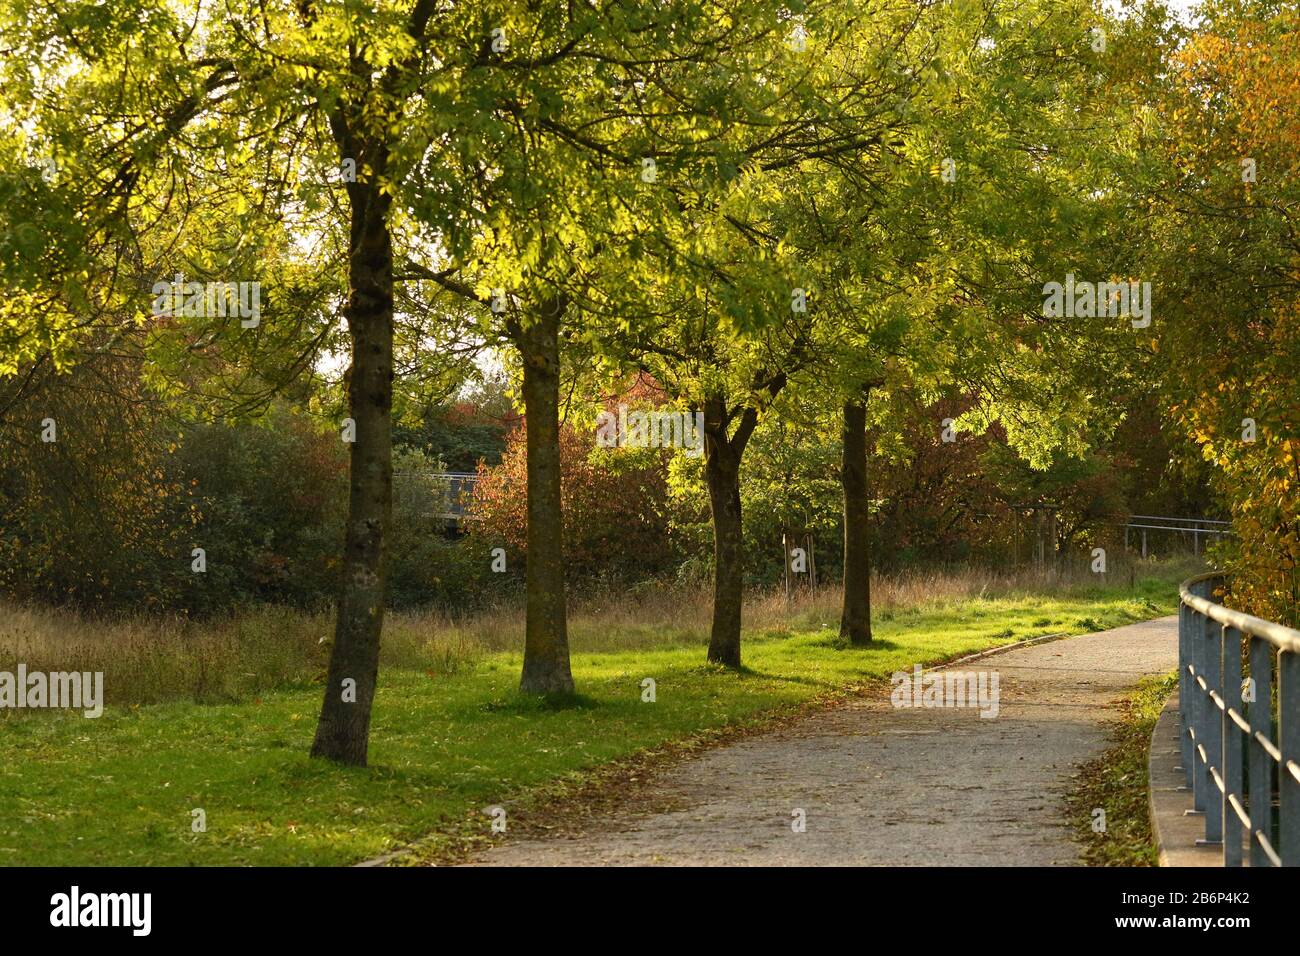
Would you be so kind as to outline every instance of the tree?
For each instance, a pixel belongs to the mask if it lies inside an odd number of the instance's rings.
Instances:
[[[1155,82],[1138,73],[1129,85],[1145,107],[1148,133],[1132,167],[1151,212],[1146,231],[1145,262],[1179,320],[1162,326],[1158,347],[1162,392],[1181,437],[1194,443],[1209,470],[1212,487],[1231,512],[1235,536],[1218,548],[1218,556],[1229,575],[1230,601],[1257,614],[1294,625],[1300,622],[1300,427],[1294,390],[1300,363],[1296,332],[1300,325],[1300,251],[1296,243],[1298,108],[1300,104],[1300,16],[1293,7],[1250,0],[1225,0],[1204,5],[1202,22],[1171,58],[1172,68]],[[1168,49],[1180,38],[1176,31],[1165,43]]]
[[[888,165],[896,136],[925,80],[927,35],[935,7],[867,2],[844,4],[837,16],[808,17],[799,29],[803,61],[788,68],[806,76],[812,92],[778,134],[741,130],[729,157],[735,173],[681,190],[687,236],[655,258],[659,273],[642,299],[670,303],[673,308],[627,337],[625,354],[664,382],[678,399],[703,413],[706,438],[705,471],[714,529],[714,614],[708,659],[738,667],[745,559],[739,480],[744,452],[760,420],[796,373],[819,362],[812,331],[820,308],[815,270],[802,261],[791,239],[817,212],[794,201],[810,191],[801,185],[825,176],[869,183],[877,166]]]
[[[870,535],[867,472],[867,419],[866,398],[861,401],[847,400],[843,407],[843,422],[841,478],[843,490],[843,579],[844,595],[840,631],[840,636],[853,644],[868,644],[872,641],[870,605]]]
[[[519,354],[529,436],[529,496],[536,533],[528,548],[529,599],[523,690],[546,692],[571,689],[565,637],[558,454],[558,382],[568,350],[628,363],[638,344],[656,336],[667,314],[654,296],[656,270],[677,271],[693,277],[675,291],[688,293],[711,272],[706,249],[696,229],[753,170],[787,168],[807,157],[848,157],[870,143],[877,125],[861,122],[884,87],[834,69],[808,51],[804,30],[822,30],[822,51],[847,64],[856,24],[874,13],[887,13],[891,29],[906,29],[911,7],[877,0],[862,5],[822,2],[801,5],[801,20],[774,2],[728,4],[723,16],[715,5],[683,0],[610,17],[576,7],[542,17],[518,55],[531,65],[489,94],[501,140],[476,177],[486,183],[480,234],[422,274],[464,298],[494,307],[499,317],[484,333],[507,340]],[[740,528],[734,471],[757,414],[732,413],[722,393],[704,397],[713,501],[721,524],[716,660],[738,661],[738,651],[720,649],[738,642],[741,552],[735,547]],[[771,300],[764,289],[757,300],[731,302],[732,314],[767,308]]]
[[[1103,231],[1121,212],[1106,190],[1113,183],[1075,142],[1077,117],[1087,116],[1103,143],[1116,139],[1120,116],[1092,93],[1104,46],[1089,4],[1044,0],[1010,13],[985,4],[953,4],[904,34],[890,50],[912,78],[898,101],[879,104],[882,128],[869,163],[803,168],[783,181],[781,196],[769,209],[770,230],[799,252],[818,311],[806,349],[817,356],[795,380],[824,397],[824,414],[842,420],[845,554],[842,636],[854,644],[870,641],[868,462],[868,424],[885,424],[905,413],[899,397],[919,396],[921,407],[966,398],[962,421],[934,422],[933,441],[1002,424],[1016,449],[1043,468],[1057,447],[1082,452],[1081,434],[1102,404],[1081,393],[1099,376],[1099,363],[1088,359],[1105,337],[1117,340],[1117,328],[1101,329],[1092,319],[1051,321],[1043,315],[1036,285],[1090,246],[1095,263],[1117,253]],[[1063,221],[1090,228],[1085,237],[1060,234]]]
[[[5,159],[53,157],[53,181],[20,190],[30,201],[8,209],[21,242],[4,263],[10,296],[0,319],[11,374],[24,361],[66,361],[98,320],[123,329],[147,323],[146,279],[181,271],[227,279],[241,274],[275,287],[270,306],[250,324],[225,322],[211,338],[199,337],[191,316],[155,308],[162,355],[168,335],[219,354],[223,370],[237,365],[239,357],[272,356],[277,367],[301,374],[330,339],[328,316],[342,299],[351,363],[348,379],[351,484],[341,589],[327,685],[312,754],[347,764],[365,764],[384,609],[385,542],[391,513],[391,420],[393,396],[395,212],[420,200],[406,179],[418,165],[421,189],[437,189],[447,222],[460,215],[463,183],[447,173],[438,144],[454,140],[478,114],[474,101],[441,93],[475,71],[490,40],[476,10],[421,1],[348,7],[312,2],[226,6],[219,17],[146,0],[115,16],[87,4],[70,12],[8,3],[0,12],[10,44],[4,67],[6,102]],[[295,277],[310,274],[311,257],[293,249],[295,231],[310,231],[347,266],[330,284],[307,289]],[[231,231],[206,231],[194,214],[213,215]],[[178,226],[175,239],[161,233],[158,224]],[[446,50],[446,37],[469,39]]]

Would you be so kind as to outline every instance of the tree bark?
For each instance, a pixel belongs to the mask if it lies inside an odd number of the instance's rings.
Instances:
[[[867,491],[866,403],[850,401],[843,406],[842,459],[841,479],[843,492],[844,545],[843,562],[843,603],[840,636],[855,645],[865,645],[871,643],[869,513]]]
[[[349,765],[364,766],[367,760],[369,724],[377,679],[380,643],[385,606],[385,550],[391,515],[392,452],[391,419],[393,376],[393,253],[387,215],[389,201],[374,182],[348,184],[351,207],[349,280],[350,294],[345,314],[351,339],[352,361],[348,385],[350,415],[355,424],[355,439],[350,448],[350,493],[340,598],[323,704],[311,754]]]
[[[712,629],[707,657],[709,661],[737,668],[741,667],[741,636],[744,564],[745,560],[739,477],[739,470],[745,444],[757,420],[757,413],[749,407],[743,411],[741,423],[735,435],[728,437],[728,417],[725,401],[715,396],[704,402],[705,453],[705,474],[709,492],[714,539],[715,574]]]
[[[515,338],[523,360],[523,390],[527,443],[526,630],[521,692],[538,694],[571,693],[574,689],[567,636],[559,432],[559,324],[564,305],[559,300],[541,304],[529,326],[520,328]]]
[[[349,297],[345,312],[353,352],[348,381],[349,413],[356,427],[350,450],[349,501],[339,602],[322,707],[311,754],[348,765],[366,766],[369,730],[377,678],[385,599],[386,544],[391,518],[392,482],[391,416],[393,385],[393,253],[389,220],[391,199],[381,187],[389,153],[385,146],[358,133],[356,109],[342,104],[329,119],[341,156],[373,170],[366,179],[345,184],[350,208],[349,255]]]

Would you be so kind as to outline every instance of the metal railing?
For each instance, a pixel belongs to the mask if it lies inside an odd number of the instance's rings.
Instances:
[[[1207,540],[1212,536],[1230,536],[1234,534],[1230,521],[1213,519],[1142,515],[1130,515],[1124,526],[1126,552],[1129,548],[1130,530],[1140,530],[1141,554],[1144,559],[1148,556],[1147,537],[1148,530],[1175,532],[1181,533],[1185,537],[1190,534],[1192,541],[1194,554],[1199,555],[1201,551],[1201,537],[1205,536]]]
[[[394,499],[404,503],[415,511],[457,522],[475,518],[469,507],[479,477],[477,473],[455,472],[412,471],[399,472],[394,471],[393,475],[394,481]]]
[[[1300,866],[1300,631],[1229,609],[1211,599],[1223,575],[1213,572],[1188,579],[1180,588],[1179,629],[1179,694],[1181,763],[1194,798],[1191,813],[1205,814],[1205,836],[1197,845],[1221,845],[1224,866],[1242,866],[1247,834],[1250,866]]]

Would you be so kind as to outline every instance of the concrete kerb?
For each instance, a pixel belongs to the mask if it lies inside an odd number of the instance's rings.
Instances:
[[[1180,740],[1180,716],[1177,706],[1177,695],[1169,697],[1153,730],[1148,759],[1148,801],[1152,832],[1157,846],[1160,865],[1168,867],[1221,867],[1223,859],[1221,846],[1197,845],[1197,840],[1204,838],[1204,814],[1190,812],[1193,808],[1192,791],[1186,787],[1184,772],[1181,767]]]

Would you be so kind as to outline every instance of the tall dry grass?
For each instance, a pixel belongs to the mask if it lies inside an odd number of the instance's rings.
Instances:
[[[92,618],[61,610],[0,603],[0,670],[13,672],[21,661],[31,671],[103,671],[108,704],[139,704],[187,698],[202,703],[242,700],[271,689],[311,686],[324,680],[334,615],[267,606],[218,619]],[[569,639],[574,652],[601,652],[706,643],[711,620],[711,593],[708,587],[646,584],[631,588],[594,588],[570,600]],[[381,659],[383,666],[451,674],[488,653],[521,648],[525,614],[520,606],[501,606],[461,616],[443,611],[394,612],[387,615]],[[1010,573],[971,568],[946,571],[917,571],[872,579],[873,614],[885,619],[903,610],[1020,594],[1064,594],[1096,587],[1096,577],[1084,568],[1049,576],[1029,570]],[[745,609],[745,630],[753,635],[838,625],[842,589],[836,585],[797,590],[789,598],[780,590],[751,594]]]

